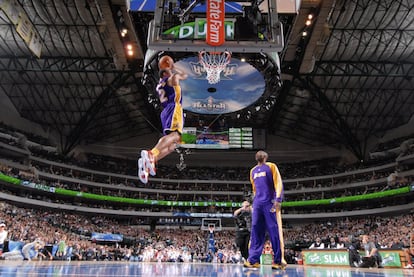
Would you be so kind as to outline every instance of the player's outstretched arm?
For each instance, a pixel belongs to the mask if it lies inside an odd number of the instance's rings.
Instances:
[[[188,74],[177,68],[176,68],[174,64],[172,67],[173,74],[172,79],[172,85],[178,85],[180,80],[184,80],[187,79],[188,75]]]

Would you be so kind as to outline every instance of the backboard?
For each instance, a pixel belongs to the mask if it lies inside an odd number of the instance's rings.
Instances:
[[[222,45],[214,46],[207,45],[205,42],[206,30],[206,15],[205,6],[202,0],[194,0],[190,1],[186,0],[156,0],[156,4],[154,14],[154,18],[149,27],[149,33],[147,42],[148,48],[161,51],[174,51],[197,52],[201,50],[212,52],[221,52],[225,51],[238,52],[279,52],[284,48],[282,26],[278,19],[277,10],[277,1],[273,0],[267,1],[266,10],[260,10],[260,4],[264,1],[250,1],[244,0],[244,2],[229,0],[225,1],[225,41]]]
[[[266,5],[263,5],[264,1],[250,1],[246,0],[240,1],[228,0],[224,2],[225,11],[224,20],[224,28],[225,38],[222,44],[213,46],[206,43],[207,30],[208,26],[206,16],[205,0],[155,0],[154,15],[154,19],[149,23],[147,42],[148,49],[144,66],[148,64],[155,54],[161,51],[168,52],[174,52],[197,53],[201,51],[212,52],[221,52],[228,51],[232,53],[265,53],[274,58],[277,53],[282,51],[284,46],[283,29],[281,24],[278,19],[277,8],[277,0],[266,1]]]
[[[220,231],[222,230],[221,219],[219,218],[202,218],[202,223],[201,230],[204,231],[209,231],[211,227],[215,231]]]

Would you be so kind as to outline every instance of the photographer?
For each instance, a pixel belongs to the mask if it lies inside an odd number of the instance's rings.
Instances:
[[[358,239],[354,239],[351,235],[348,239],[345,244],[345,248],[348,249],[350,265],[353,267],[359,267],[364,268],[375,267],[382,268],[382,259],[374,242],[369,239],[371,238],[367,235],[363,235],[360,240]],[[359,250],[363,251],[363,256],[360,255]]]
[[[251,220],[252,208],[248,201],[244,201],[242,204],[242,207],[234,211],[234,216],[236,224],[237,231],[236,232],[236,246],[240,249],[242,257],[246,260],[248,257],[248,247],[250,239]]]
[[[410,244],[408,248],[404,248],[404,254],[407,261],[407,265],[403,268],[409,269],[413,269],[414,268],[412,263],[412,259],[414,256],[414,234],[413,232],[410,236]]]
[[[344,248],[346,248],[348,250],[350,266],[353,267],[359,267],[359,265],[361,262],[361,257],[358,251],[361,247],[361,244],[359,240],[355,238],[351,235],[347,236],[349,237],[344,237]]]

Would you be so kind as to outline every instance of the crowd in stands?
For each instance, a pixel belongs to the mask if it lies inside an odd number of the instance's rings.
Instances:
[[[226,191],[215,189],[214,182],[207,184],[212,187],[206,192],[192,191],[191,184],[177,184],[171,183],[170,186],[176,186],[175,190],[171,189],[164,192],[157,191],[157,189],[152,190],[140,191],[139,189],[131,190],[114,185],[113,183],[89,185],[76,178],[71,174],[74,181],[49,180],[45,178],[39,179],[29,173],[4,166],[1,171],[10,176],[16,177],[23,180],[33,181],[41,185],[58,188],[63,188],[84,193],[93,193],[97,195],[116,196],[137,199],[157,200],[180,201],[197,201],[201,202],[205,201],[222,202],[242,202],[245,197],[244,188],[239,190],[239,194],[230,194],[232,190]],[[285,194],[285,201],[299,200],[328,199],[338,197],[359,195],[407,186],[413,182],[412,175],[402,177],[397,177],[392,184],[388,183],[384,176],[381,182],[358,186],[352,185],[354,182],[351,178],[347,187],[346,183],[334,190],[324,190],[319,187],[314,191],[307,191],[302,193],[300,189],[296,191],[296,194]],[[146,211],[148,207],[107,202],[91,203],[81,197],[67,199],[57,198],[46,193],[42,194],[38,193],[37,199],[42,199],[45,201],[56,201],[60,203],[66,202],[73,205],[88,205],[92,207],[96,207],[112,209],[137,210]],[[382,207],[385,205],[394,205],[408,202],[400,198],[394,198],[386,201],[360,203],[358,208],[369,208]],[[341,205],[331,206],[333,207],[325,207],[325,212],[333,212],[342,211],[348,209],[355,209],[354,204],[347,207]],[[24,197],[33,198],[33,191],[28,188],[20,188],[17,193]],[[151,207],[151,211],[172,211],[170,207]],[[231,212],[231,207],[223,208],[217,206],[214,212]],[[192,207],[188,212],[203,211],[207,207]],[[299,211],[291,207],[289,213],[300,213],[305,211],[300,206]],[[50,167],[43,166],[38,169],[46,172]],[[59,176],[59,169],[50,171]],[[305,212],[312,213],[316,211],[308,208]],[[220,183],[215,185],[219,187]]]
[[[414,152],[414,134],[408,136],[400,137],[383,142],[378,144],[376,148],[370,152],[370,157],[374,160],[391,159],[395,159],[397,160],[402,157],[406,155],[413,154]]]
[[[0,211],[0,223],[4,223],[5,229],[8,233],[4,249],[0,258],[10,260],[34,260],[38,259],[57,260],[131,261],[194,262],[242,263],[240,253],[235,244],[235,229],[223,230],[214,232],[216,250],[212,252],[207,248],[208,232],[198,229],[172,228],[167,228],[151,230],[142,226],[136,221],[132,219],[126,220],[90,215],[84,215],[39,209],[32,209],[20,207],[3,202]],[[388,217],[349,218],[285,226],[284,230],[285,250],[286,260],[290,263],[296,263],[301,256],[300,251],[304,248],[308,248],[318,237],[327,245],[332,241],[343,243],[353,237],[357,238],[362,235],[368,235],[373,238],[380,249],[384,248],[401,249],[410,246],[409,236],[413,229],[414,213]],[[113,242],[93,240],[92,233],[111,234],[120,234],[124,237],[122,241]],[[15,247],[19,241],[20,248]],[[16,248],[10,250],[11,245]]]
[[[148,218],[128,218],[122,219],[76,214],[62,211],[24,208],[3,202],[0,208],[0,228],[7,230],[7,239],[3,246],[1,259],[104,260],[197,262],[241,263],[242,259],[235,243],[235,230],[231,228],[215,232],[216,250],[213,254],[207,248],[207,233],[195,227],[200,225],[200,221],[182,221],[165,218],[162,227],[151,231],[143,226],[148,226]],[[188,168],[183,171],[170,167],[160,166],[158,171],[163,180],[151,182],[145,187],[134,178],[112,176],[105,172],[135,176],[135,161],[87,153],[86,158],[81,160],[62,156],[48,148],[29,143],[27,148],[21,134],[0,124],[1,141],[8,144],[30,150],[31,155],[64,164],[59,166],[28,157],[24,162],[29,170],[20,170],[2,164],[0,170],[7,175],[48,186],[98,194],[133,198],[178,201],[225,201],[242,202],[250,186],[247,179],[249,168]],[[284,180],[298,178],[302,181],[286,182],[285,189],[295,193],[286,195],[287,201],[298,200],[327,199],[335,197],[356,195],[402,187],[413,183],[413,175],[398,175],[402,172],[411,170],[412,165],[391,166],[381,170],[362,170],[370,166],[390,163],[394,160],[383,160],[378,163],[363,163],[351,165],[339,165],[337,159],[322,160],[278,165]],[[284,228],[286,261],[295,264],[300,257],[300,250],[312,244],[318,236],[326,245],[340,245],[363,234],[372,236],[379,248],[403,248],[409,245],[408,237],[413,227],[413,213],[392,217],[346,218],[306,224],[285,224]],[[45,193],[34,194],[29,190],[11,190],[3,188],[3,192],[50,202],[65,203],[99,208],[150,211],[161,211],[163,209],[93,202],[86,203],[74,198],[64,200]],[[123,240],[115,242],[97,241],[90,235],[95,232],[105,234],[122,234]],[[214,212],[232,212],[232,208],[200,207],[197,211]],[[366,202],[367,207],[383,206],[402,199],[396,198],[385,203]],[[214,180],[241,180],[240,184],[219,183]],[[40,178],[41,172],[58,177]],[[167,192],[172,191],[194,191],[190,194]],[[59,176],[72,178],[63,182]],[[332,211],[340,211],[345,207],[339,206]],[[176,183],[170,181],[176,179],[187,180]],[[299,191],[311,189],[311,193],[302,193]],[[48,145],[47,141],[40,140],[41,144]],[[23,134],[35,140],[39,138]],[[366,207],[359,203],[358,209]],[[100,171],[92,173],[86,169]],[[164,194],[158,190],[168,190]],[[235,195],[229,192],[242,192]],[[332,174],[336,176],[321,177]],[[202,194],[207,191],[212,194]]]
[[[78,179],[100,183],[104,183],[119,186],[141,187],[135,177],[135,175],[123,175],[126,177],[112,176],[99,169],[100,174],[96,172],[92,173],[86,170],[76,169],[68,167],[53,165],[31,159],[31,165],[42,172]],[[310,188],[320,188],[338,186],[352,182],[354,183],[381,179],[386,177],[396,170],[394,166],[380,171],[365,171],[355,174],[345,176],[318,178],[298,181],[296,182],[286,182],[285,187],[286,191]],[[187,190],[191,188],[191,190],[202,191],[210,190],[219,191],[239,191],[248,187],[248,179],[238,184],[227,183],[225,182],[219,185],[213,185],[214,181],[207,182],[208,179],[203,182],[197,181],[200,179],[184,179],[188,181],[178,183],[153,181],[146,185],[147,188],[160,189]],[[226,180],[235,180],[225,173],[231,170],[223,169],[217,169],[207,168],[207,170],[213,171],[221,173],[222,178],[217,180],[225,181]],[[235,168],[231,171],[241,170],[240,168]],[[163,178],[163,180],[173,180],[168,178]],[[241,184],[245,184],[241,190],[240,186]],[[206,168],[201,168],[200,171],[206,170]],[[284,180],[290,180],[287,176]],[[243,171],[248,172],[248,168]],[[173,169],[170,166],[170,171]],[[196,172],[196,169],[191,170]]]
[[[4,123],[0,121],[0,133],[7,134],[14,137],[20,137],[24,136],[26,140],[29,140],[36,143],[40,145],[48,146],[52,146],[48,139],[42,136],[37,135],[30,132],[27,132],[20,129],[18,129],[10,125]]]
[[[94,216],[90,217],[77,214],[20,208],[3,202],[0,214],[0,221],[5,223],[8,233],[8,241],[21,242],[25,245],[34,242],[38,242],[40,246],[38,252],[44,254],[46,259],[96,260],[167,261],[203,261],[215,259],[207,250],[207,235],[205,231],[197,230],[171,229],[162,229],[151,232],[134,220],[124,222],[109,218]],[[232,258],[232,262],[240,262],[240,254],[234,246],[234,234],[230,231],[222,231],[214,233],[217,246],[217,253],[225,253],[226,260]],[[99,233],[122,234],[124,240],[116,243],[104,243],[90,239],[93,232]],[[7,254],[8,250],[1,255],[6,259],[31,259],[35,257],[20,256]],[[53,245],[64,245],[61,251],[58,250],[52,254]],[[68,258],[68,252],[73,256]]]
[[[356,218],[346,218],[343,220],[327,220],[324,222],[306,224],[290,228],[285,234],[285,240],[288,241],[307,245],[311,245],[319,237],[327,249],[331,238],[335,238],[335,241],[342,243],[351,238],[357,238],[362,235],[368,235],[375,239],[380,248],[395,248],[391,246],[397,241],[403,246],[409,246],[409,235],[412,231],[414,227],[414,214],[410,213],[405,215],[393,216],[387,217],[383,216]]]
[[[91,155],[87,162],[78,163],[75,159],[65,158],[59,161],[61,165],[52,164],[48,161],[60,156],[55,153],[45,156],[49,160],[43,161],[32,158],[28,159],[29,171],[6,169],[7,175],[17,177],[23,180],[53,187],[100,195],[124,197],[139,199],[177,201],[187,201],[242,202],[248,192],[251,188],[247,181],[234,184],[217,181],[195,181],[191,179],[185,180],[178,183],[168,179],[151,182],[145,187],[146,191],[127,189],[140,187],[136,176],[111,176],[100,168],[117,168],[117,164],[122,168],[127,168],[128,161],[116,158],[96,155]],[[302,181],[289,182],[289,179],[284,177],[286,201],[325,199],[339,197],[359,195],[407,186],[413,182],[413,175],[398,176],[398,171],[411,169],[412,165],[400,165],[396,167],[392,165],[379,170],[369,169],[335,175],[321,176],[299,179]],[[199,168],[201,177],[205,175],[201,172],[217,172],[222,178],[233,180],[230,176],[235,176],[242,172],[248,172],[248,169],[240,168],[224,169]],[[325,172],[338,172],[342,168],[325,165],[333,160],[321,162],[318,167],[313,166],[300,166],[296,163],[285,168],[304,169],[311,168],[313,172],[321,172],[325,168]],[[137,209],[137,207],[125,206],[121,207],[110,203],[100,204],[98,207],[116,209],[120,208],[127,209]],[[71,199],[71,204],[84,205],[81,199]],[[198,176],[197,170],[190,168],[186,171]],[[53,178],[40,178],[39,175],[52,174]],[[30,197],[31,191],[21,192],[21,195]],[[215,212],[232,212],[219,207]],[[327,211],[339,211],[344,210],[342,206]],[[393,202],[377,203],[377,208]],[[393,182],[387,181],[390,175],[395,175]],[[89,167],[98,170],[95,172],[88,171]],[[366,203],[367,207],[373,207],[373,203]],[[48,200],[48,196],[44,194],[43,199]],[[291,213],[296,213],[296,209],[292,209]],[[70,179],[62,180],[63,177],[69,177]],[[397,203],[401,199],[394,199]],[[140,210],[147,210],[145,206]],[[85,181],[93,182],[91,185]],[[60,203],[63,199],[57,199]],[[161,210],[157,208],[152,211]],[[235,194],[230,192],[240,192]],[[169,168],[168,172],[173,171]]]
[[[0,135],[0,139],[5,142],[14,145],[20,145],[25,142],[29,141],[28,145],[22,148],[29,148],[33,156],[40,157],[48,160],[95,170],[133,176],[136,176],[136,161],[110,156],[100,155],[89,153],[85,153],[76,157],[70,157],[59,154],[54,146],[45,138],[25,132],[4,124],[0,122]],[[336,174],[346,172],[372,167],[378,164],[382,164],[395,161],[395,159],[369,160],[352,164],[342,164],[339,158],[332,158],[291,163],[277,163],[280,170],[284,179],[289,179],[311,177]],[[244,167],[232,168],[234,167],[188,167],[186,170],[182,171],[174,167],[160,165],[157,169],[159,175],[166,179],[205,180],[233,180],[248,181],[248,174],[251,164],[249,164]],[[17,140],[23,136],[26,138],[17,143]],[[141,184],[134,184],[138,186]]]
[[[53,165],[34,159],[27,161],[32,168],[33,178],[28,177],[30,173],[20,171],[19,173],[26,175],[24,180],[36,182],[49,186],[96,194],[143,199],[148,199],[174,201],[215,201],[219,202],[232,201],[241,202],[245,194],[231,194],[226,192],[241,192],[246,193],[251,189],[247,179],[249,168],[188,168],[182,172],[173,167],[162,166],[158,167],[159,176],[164,176],[161,181],[152,181],[144,187],[135,177],[135,161],[93,154],[86,154],[82,160],[66,157],[52,151],[47,151],[41,147],[30,147],[32,155],[42,157],[49,161],[61,162],[63,166]],[[392,174],[397,169],[393,166],[383,170],[375,170],[362,171],[342,176],[338,173],[364,168],[371,163],[362,163],[344,166],[338,164],[338,159],[327,159],[317,161],[301,162],[289,164],[278,164],[285,183],[285,201],[325,199],[378,192],[409,185],[412,181],[412,176],[403,176],[391,185],[383,181],[376,182],[376,180],[383,180]],[[49,173],[57,177],[53,179],[38,178],[35,173]],[[154,192],[132,191],[124,187],[138,188],[142,187],[154,189]],[[238,180],[242,180],[240,184],[217,183],[213,180]],[[125,174],[126,177],[110,176],[106,172]],[[187,180],[187,182],[167,182],[164,180],[173,180],[177,178]],[[73,181],[61,181],[58,176],[69,177]],[[192,194],[184,193],[171,193],[168,191],[192,191]],[[288,179],[301,177],[300,181],[289,182]],[[334,177],[319,177],[327,174],[339,174]],[[103,174],[92,172],[83,169],[97,170]],[[85,184],[84,180],[94,182],[94,185]],[[374,184],[361,184],[374,180]],[[4,132],[8,129],[3,125],[1,131]],[[362,183],[357,186],[348,186],[351,184]],[[166,190],[164,194],[155,190]],[[44,140],[40,139],[40,142],[47,144]],[[13,129],[8,133],[15,134]],[[313,176],[306,180],[305,176]],[[206,182],[196,182],[202,179]],[[289,190],[295,193],[288,194]],[[203,193],[195,193],[200,190]],[[106,187],[102,184],[111,185]],[[335,188],[328,190],[324,188]],[[304,190],[303,194],[299,190]]]

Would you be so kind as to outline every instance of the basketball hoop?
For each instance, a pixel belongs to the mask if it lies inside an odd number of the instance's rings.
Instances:
[[[220,74],[226,67],[230,63],[231,57],[231,53],[227,51],[223,52],[213,52],[199,51],[199,61],[205,70],[207,74],[206,78],[210,84],[217,84],[220,80]]]
[[[202,222],[201,229],[203,231],[222,231],[222,227],[221,218],[202,218]]]

